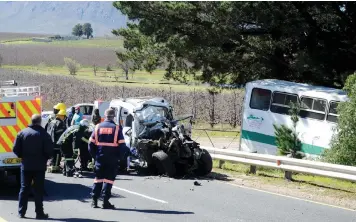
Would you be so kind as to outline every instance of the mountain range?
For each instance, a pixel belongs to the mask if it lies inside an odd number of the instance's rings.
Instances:
[[[111,35],[111,30],[127,26],[126,25],[127,17],[114,7],[110,1],[66,2],[54,1],[50,2],[24,1],[17,2],[5,1],[0,1],[0,32],[36,33],[41,34],[51,34],[70,35],[74,26],[79,23],[91,23],[94,31],[93,35],[98,37],[100,36]]]

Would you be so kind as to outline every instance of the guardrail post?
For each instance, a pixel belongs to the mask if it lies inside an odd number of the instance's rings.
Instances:
[[[219,168],[222,169],[223,165],[225,162],[224,160],[219,160]]]
[[[256,169],[257,167],[253,165],[250,165],[250,169],[249,173],[252,174],[256,174]],[[257,153],[257,151],[252,151],[254,152],[250,152],[253,153]]]
[[[252,174],[256,174],[256,166],[252,165],[250,165],[250,169],[249,173]]]
[[[292,172],[288,171],[285,171],[285,176],[284,176],[287,181],[292,181]]]

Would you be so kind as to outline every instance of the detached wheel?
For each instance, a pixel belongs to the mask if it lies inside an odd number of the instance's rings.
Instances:
[[[213,163],[212,159],[208,151],[204,149],[203,148],[201,156],[199,160],[197,160],[198,164],[198,168],[195,170],[194,171],[195,174],[199,176],[205,176],[209,174],[212,171]]]
[[[171,177],[175,176],[176,172],[175,166],[170,158],[166,153],[162,151],[159,151],[152,154],[153,161],[154,161],[157,168],[159,174],[163,174],[165,173],[170,177]]]

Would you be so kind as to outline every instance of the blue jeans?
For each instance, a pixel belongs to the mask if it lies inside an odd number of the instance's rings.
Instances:
[[[29,193],[31,192],[32,182],[33,181],[34,183],[33,188],[34,186],[35,206],[35,212],[38,214],[43,214],[43,201],[44,189],[45,171],[25,171],[21,169],[21,186],[19,194],[19,209],[18,211],[20,215],[25,215],[27,210]]]

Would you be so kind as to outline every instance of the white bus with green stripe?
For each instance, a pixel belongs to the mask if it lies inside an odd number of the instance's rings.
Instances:
[[[266,154],[276,155],[277,151],[273,124],[284,124],[292,128],[292,122],[288,113],[290,102],[298,102],[301,106],[300,117],[297,126],[297,132],[302,144],[302,152],[312,158],[318,157],[324,150],[330,148],[330,143],[337,121],[337,114],[336,107],[339,102],[347,101],[347,96],[344,91],[337,89],[310,85],[279,80],[268,79],[264,80],[259,80],[247,83],[245,89],[244,106],[241,130],[240,147],[240,151],[254,152]]]

